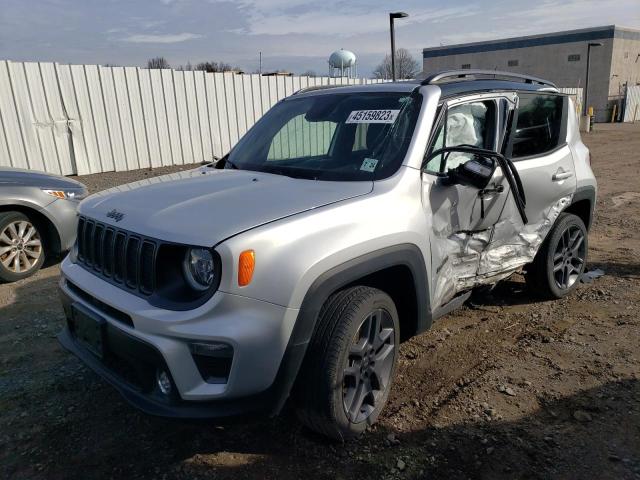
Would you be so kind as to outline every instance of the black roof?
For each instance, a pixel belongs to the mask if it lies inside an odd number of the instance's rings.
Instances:
[[[504,80],[485,79],[479,80],[467,80],[466,79],[436,84],[442,91],[442,97],[450,97],[465,93],[499,91],[542,91],[557,92],[556,88],[544,85]]]
[[[445,98],[468,93],[502,91],[531,91],[536,92],[543,91],[558,93],[557,88],[552,82],[532,76],[509,72],[482,70],[450,70],[432,74],[423,79],[419,79],[363,85],[328,85],[311,87],[300,90],[296,94],[310,95],[319,94],[329,89],[340,88],[341,92],[372,91],[372,90],[387,91],[409,92],[423,85],[435,85],[441,89],[441,96]]]

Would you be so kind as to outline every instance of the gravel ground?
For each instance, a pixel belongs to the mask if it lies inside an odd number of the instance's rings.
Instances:
[[[590,268],[601,267],[607,274],[561,301],[541,302],[530,296],[518,274],[503,283],[491,293],[437,321],[432,330],[402,345],[398,375],[380,423],[359,440],[346,446],[331,444],[301,428],[289,412],[276,419],[240,425],[216,426],[206,423],[185,423],[149,417],[128,406],[117,393],[60,348],[54,337],[65,322],[56,295],[57,265],[49,266],[28,280],[0,287],[0,474],[7,478],[120,478],[135,479],[210,478],[337,479],[360,478],[485,478],[640,479],[640,241],[640,125],[598,125],[596,131],[586,137],[600,188],[595,224],[590,235]],[[173,168],[80,177],[93,191],[177,169]]]

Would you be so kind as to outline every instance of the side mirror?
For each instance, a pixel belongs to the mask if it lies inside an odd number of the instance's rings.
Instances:
[[[445,174],[441,174],[444,183],[469,185],[482,190],[486,188],[496,169],[499,165],[508,182],[521,217],[524,224],[529,223],[525,212],[526,200],[524,189],[519,174],[512,161],[499,153],[469,145],[461,145],[453,147],[447,147],[433,151],[424,161],[422,165],[423,169],[431,159],[441,155],[445,163],[447,154],[454,152],[464,153],[472,155],[471,159],[455,168],[450,170]]]
[[[446,174],[446,182],[452,184],[458,184],[475,187],[480,190],[485,189],[493,176],[496,166],[495,161],[491,158],[475,155],[473,158],[453,169],[450,169]]]
[[[443,148],[432,152],[427,161],[438,156],[444,156],[445,160],[452,153],[462,153],[470,156],[470,159],[445,173],[441,173],[443,184],[447,184],[451,185],[458,184],[475,187],[481,190],[487,187],[497,167],[493,152],[471,146],[463,145]]]

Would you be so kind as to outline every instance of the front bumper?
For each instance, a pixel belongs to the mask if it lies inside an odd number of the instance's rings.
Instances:
[[[114,356],[128,358],[129,364],[138,366],[138,374],[147,367],[149,378],[153,378],[158,367],[164,368],[169,372],[175,387],[176,395],[169,398],[162,397],[157,390],[134,383],[111,365],[93,354],[66,329],[58,336],[61,344],[119,390],[130,403],[150,414],[175,417],[218,418],[271,409],[276,394],[277,384],[281,382],[282,359],[289,353],[288,342],[298,311],[245,297],[218,292],[206,304],[191,311],[179,312],[155,308],[142,299],[107,283],[66,258],[62,265],[62,277],[60,283],[61,298],[68,316],[72,305],[78,305],[106,321],[108,349],[113,350]],[[233,358],[226,383],[207,383],[199,371],[189,346],[192,341],[205,342],[222,342],[233,346]]]
[[[190,401],[184,401],[178,398],[163,399],[156,391],[143,391],[129,383],[107,366],[78,342],[71,333],[69,328],[65,328],[57,337],[63,347],[75,355],[97,374],[118,390],[125,400],[135,407],[150,415],[174,418],[183,418],[187,419],[202,418],[211,419],[251,415],[269,414],[274,408],[275,399],[271,391],[240,399],[222,401],[218,400],[198,402]],[[132,348],[137,346],[137,342],[126,334],[116,330],[112,333],[120,344],[118,348]]]

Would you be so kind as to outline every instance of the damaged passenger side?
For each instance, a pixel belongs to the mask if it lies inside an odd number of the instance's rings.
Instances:
[[[572,201],[570,196],[563,197],[544,211],[534,224],[528,221],[526,210],[527,196],[518,170],[510,158],[502,154],[508,150],[512,127],[517,123],[517,98],[513,96],[488,96],[478,100],[442,106],[440,121],[423,165],[425,173],[423,183],[423,203],[431,211],[425,212],[432,218],[433,226],[431,238],[433,271],[435,282],[433,293],[434,305],[443,307],[460,293],[481,285],[492,284],[507,277],[520,267],[532,261],[539,247],[559,214]]]

